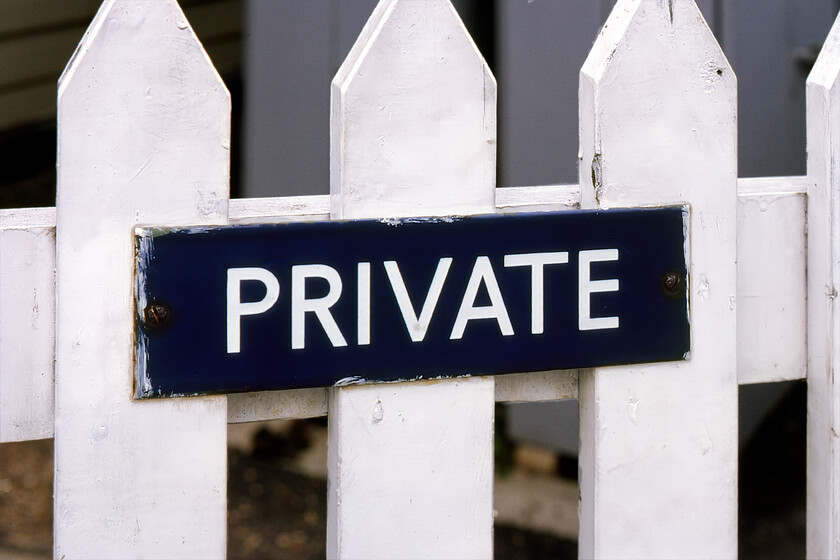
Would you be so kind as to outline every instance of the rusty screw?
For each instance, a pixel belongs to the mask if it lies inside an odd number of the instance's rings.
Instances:
[[[153,302],[146,307],[144,311],[144,316],[145,324],[148,328],[155,329],[161,328],[169,321],[171,314],[169,307],[165,304],[158,302]]]
[[[662,279],[662,287],[666,294],[673,296],[678,294],[682,288],[684,283],[682,275],[678,272],[670,271],[665,274]]]

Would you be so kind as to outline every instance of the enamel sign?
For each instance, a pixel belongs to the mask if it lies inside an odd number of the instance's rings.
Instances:
[[[477,216],[464,218],[398,219],[137,230],[135,398],[143,398],[330,386],[340,384],[550,370],[687,359],[690,346],[686,258],[686,207]]]

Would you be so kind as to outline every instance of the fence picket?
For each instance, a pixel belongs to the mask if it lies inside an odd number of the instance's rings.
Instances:
[[[147,402],[132,401],[134,319],[132,274],[134,258],[132,227],[136,224],[216,224],[226,222],[229,169],[230,98],[175,0],[106,0],[60,80],[58,98],[57,293],[55,452],[55,555],[59,558],[114,558],[147,557],[224,558],[226,549],[226,399],[222,397]]]
[[[351,218],[467,214],[495,212],[496,111],[496,83],[451,4],[444,0],[424,0],[407,2],[381,0],[332,84],[331,190],[333,218]]]
[[[601,369],[580,373],[581,444],[580,461],[581,506],[580,555],[585,558],[733,558],[737,556],[737,468],[736,287],[736,80],[693,0],[619,0],[581,70],[580,109],[582,206],[602,208],[690,203],[690,317],[692,337],[691,356],[686,362]]]
[[[354,218],[489,213],[495,210],[496,89],[494,80],[448,0],[381,0],[332,85],[331,186],[333,217]],[[488,558],[492,556],[493,419],[494,380],[478,378],[333,388],[329,405],[329,439],[328,558]]]
[[[840,382],[837,371],[840,366],[840,331],[836,322],[840,316],[840,300],[836,297],[840,286],[840,231],[837,226],[840,213],[840,176],[837,172],[836,163],[840,154],[837,135],[840,117],[840,17],[833,27],[807,81],[807,143],[809,184],[807,208],[808,336],[807,504],[807,558],[840,558],[840,402]]]

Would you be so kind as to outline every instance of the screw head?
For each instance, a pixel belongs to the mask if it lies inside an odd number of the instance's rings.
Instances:
[[[147,328],[156,329],[160,328],[167,324],[171,317],[171,312],[169,306],[160,302],[153,302],[146,307],[144,311],[144,321]]]
[[[663,290],[668,296],[677,296],[684,287],[684,280],[681,273],[674,271],[669,271],[662,277],[662,286]]]

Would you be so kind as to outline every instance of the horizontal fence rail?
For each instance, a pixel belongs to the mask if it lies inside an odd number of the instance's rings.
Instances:
[[[740,385],[804,379],[806,371],[805,332],[789,326],[804,322],[806,302],[804,270],[807,178],[803,176],[738,179],[738,339],[752,341],[738,345],[738,377]],[[14,325],[16,337],[24,337],[23,348],[43,348],[30,359],[0,368],[0,381],[13,378],[11,371],[25,370],[45,383],[4,385],[0,396],[11,402],[44,402],[43,408],[22,407],[16,414],[11,405],[0,407],[0,441],[17,441],[52,437],[53,361],[50,357],[55,337],[54,322],[47,320],[37,327],[29,323]],[[327,412],[327,389],[305,389],[288,391],[228,394],[228,423],[325,416]],[[45,209],[0,210],[0,235],[13,230],[32,241],[44,237],[39,246],[21,241],[0,243],[4,262],[11,268],[13,263],[48,262],[54,252],[55,211]],[[329,195],[230,200],[230,224],[280,223],[288,221],[313,221],[329,219]],[[578,398],[576,370],[496,376],[496,402],[534,402]],[[496,188],[496,212],[500,213],[555,211],[579,208],[580,190],[577,185],[551,185],[547,186]],[[18,299],[19,286],[34,286],[50,279],[25,266],[13,275],[0,270],[0,289],[9,300]],[[33,307],[50,310],[55,305],[51,282],[37,292]],[[12,339],[0,336],[0,355],[12,356]],[[3,431],[3,427],[15,425],[17,432]],[[794,318],[780,321],[778,316]]]

